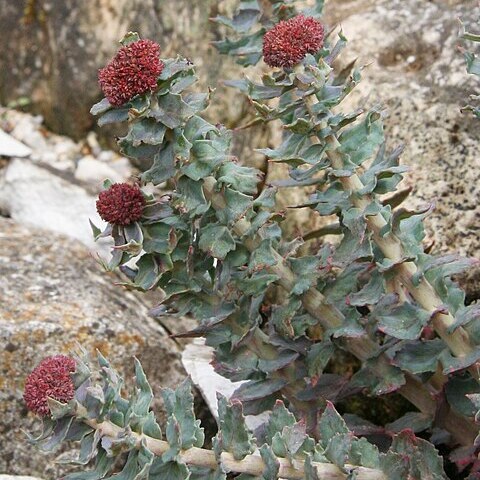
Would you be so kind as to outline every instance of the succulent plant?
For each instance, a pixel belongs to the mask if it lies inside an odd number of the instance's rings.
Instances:
[[[75,401],[51,411],[56,421],[44,420],[55,438],[71,438],[71,425],[86,429],[87,461],[97,455],[97,478],[105,478],[117,451],[130,451],[123,478],[222,478],[230,470],[245,478],[447,478],[434,446],[414,433],[448,447],[459,469],[471,468],[471,479],[475,478],[478,428],[474,417],[479,404],[480,310],[477,305],[465,306],[465,293],[449,278],[476,262],[453,255],[440,256],[425,252],[423,222],[432,206],[414,212],[400,206],[407,192],[397,189],[407,168],[399,163],[401,147],[390,151],[385,144],[381,110],[343,112],[342,101],[360,81],[361,69],[352,64],[338,72],[331,66],[347,42],[343,34],[326,30],[319,21],[323,1],[299,12],[294,2],[242,0],[234,17],[213,19],[231,29],[233,37],[215,44],[221,53],[234,55],[243,66],[257,63],[263,56],[271,67],[257,83],[246,78],[228,82],[248,97],[256,113],[254,123],[276,121],[282,124],[283,140],[278,147],[260,150],[270,161],[288,164],[290,177],[277,187],[260,182],[263,173],[242,163],[231,154],[232,130],[208,122],[203,116],[212,92],[199,93],[191,90],[196,80],[194,64],[182,58],[152,60],[154,66],[162,65],[156,85],[113,104],[106,98],[91,108],[100,125],[125,121],[129,132],[117,142],[125,155],[136,159],[151,160],[151,167],[141,174],[140,187],[107,183],[97,205],[101,216],[110,223],[103,232],[93,225],[95,237],[113,236],[112,257],[104,267],[123,272],[125,287],[142,291],[157,290],[162,300],[152,313],[195,317],[199,326],[183,336],[202,336],[215,351],[215,371],[234,381],[245,380],[230,400],[219,399],[219,432],[212,451],[198,450],[203,444],[202,432],[190,412],[191,397],[187,383],[164,396],[169,416],[164,441],[149,409],[151,391],[137,362],[137,391],[131,400],[121,398],[119,380],[105,359],[100,358],[101,384],[88,386],[77,380]],[[375,426],[349,414],[344,421],[332,406],[361,392],[374,397],[396,392],[411,402],[411,410],[391,424]],[[287,238],[280,227],[284,216],[275,210],[277,188],[315,188],[308,202],[291,208],[310,208],[313,214],[337,219],[319,231],[305,233],[302,238]],[[360,366],[353,374],[333,374],[329,368],[336,353],[345,351],[357,358]],[[244,426],[243,415],[270,411],[268,423],[253,435]],[[164,185],[168,181],[169,193],[142,193],[142,184]],[[130,81],[111,72],[111,90]],[[373,433],[387,453],[358,435]],[[143,42],[131,32],[123,42],[128,46]],[[338,242],[318,241],[326,233],[336,233]]]

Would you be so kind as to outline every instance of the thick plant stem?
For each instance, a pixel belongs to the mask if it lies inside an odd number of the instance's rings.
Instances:
[[[416,263],[404,261],[402,244],[400,239],[392,232],[383,236],[379,233],[388,224],[380,213],[366,217],[366,225],[373,234],[373,239],[386,257],[394,263],[399,280],[421,307],[432,314],[432,323],[436,332],[445,342],[453,354],[458,357],[464,357],[472,353],[476,347],[472,342],[466,330],[462,327],[457,328],[454,332],[449,333],[449,328],[454,324],[455,320],[451,314],[443,312],[441,300],[433,288],[423,276],[417,286],[413,283],[413,278],[417,271]],[[363,212],[370,203],[368,196],[354,195],[363,189],[364,185],[355,172],[351,176],[339,178],[345,190],[352,193],[352,204]],[[327,154],[333,168],[342,170],[344,166],[343,157],[338,150],[340,145],[336,137],[332,133],[326,140],[328,145]],[[312,108],[316,101],[313,95],[304,97],[305,104],[311,118],[315,117]],[[475,366],[468,368],[475,380],[480,380],[479,369]],[[319,137],[313,136],[311,140],[315,143],[320,143]],[[317,128],[321,131],[321,125]]]
[[[101,437],[115,439],[127,435],[134,438],[137,448],[143,443],[154,455],[161,456],[171,448],[168,442],[133,432],[128,432],[108,421],[98,422],[93,419],[89,419],[85,411],[79,414],[84,423],[97,430]],[[230,452],[222,452],[220,456],[220,465],[227,471],[238,473],[243,473],[255,476],[261,476],[267,468],[259,454],[251,454],[240,460],[236,460]],[[195,447],[183,450],[178,454],[179,460],[190,466],[204,467],[216,470],[219,466],[215,453],[211,450]],[[293,465],[287,458],[277,458],[279,466],[278,478],[300,480],[305,478],[304,463],[299,461]],[[336,466],[331,464],[311,462],[319,478],[326,480],[345,480],[349,477]],[[345,469],[356,472],[356,480],[388,480],[385,474],[380,470],[346,464]]]
[[[310,288],[302,297],[302,301],[305,308],[313,317],[317,319],[323,328],[328,329],[340,326],[344,321],[344,315],[334,306],[329,304],[323,294],[314,288]],[[432,392],[412,375],[405,372],[406,383],[396,391],[403,396],[424,413],[433,417],[436,411],[436,404],[432,396],[438,392],[432,387]],[[445,426],[459,443],[466,446],[471,445],[478,432],[478,428],[473,422],[458,414],[451,411],[452,415]],[[345,346],[347,350],[363,362],[371,357],[378,349],[378,345],[365,334],[361,337],[349,339]],[[279,277],[278,283],[289,292],[296,283],[296,276],[285,263],[283,257],[275,251],[277,263],[268,268],[269,272],[274,273]],[[211,201],[214,208],[220,210],[225,208],[223,197],[215,193],[216,181],[212,176],[205,179],[203,188],[206,198]],[[250,229],[250,223],[245,219],[239,219],[233,227],[236,234],[241,237]],[[389,359],[382,353],[376,367],[378,376],[383,376],[383,369],[388,365]],[[250,250],[254,250],[256,246],[252,239],[244,243]]]
[[[404,286],[421,307],[432,314],[432,323],[436,332],[445,342],[456,357],[464,357],[473,352],[475,348],[466,331],[462,326],[458,328],[450,334],[447,330],[454,324],[455,320],[451,314],[442,312],[442,302],[433,288],[423,276],[418,285],[414,285],[413,278],[417,271],[416,263],[404,261],[402,243],[392,231],[382,237],[379,232],[387,225],[385,220],[380,214],[376,214],[366,217],[367,226],[373,234],[373,239],[382,251],[384,255],[394,263],[398,278]],[[340,145],[334,136],[330,136],[327,140],[331,148],[327,153],[333,167],[337,169],[343,168],[343,161],[342,156],[337,150]],[[340,181],[345,189],[353,194],[361,190],[364,186],[359,177],[355,173],[349,177],[341,177]],[[352,201],[356,208],[363,210],[368,206],[369,202],[367,198],[352,196]],[[470,369],[474,378],[479,379],[477,369]]]

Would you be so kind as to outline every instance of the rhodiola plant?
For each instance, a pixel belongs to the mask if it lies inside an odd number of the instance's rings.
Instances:
[[[43,405],[46,432],[38,442],[51,446],[66,439],[82,440],[81,463],[97,457],[96,473],[70,478],[105,478],[119,452],[130,452],[121,478],[225,478],[226,471],[240,474],[240,478],[446,478],[435,447],[424,439],[451,451],[451,459],[475,478],[478,426],[475,422],[480,333],[478,305],[464,306],[464,292],[449,278],[474,262],[454,255],[438,256],[423,250],[423,220],[432,207],[413,212],[400,206],[406,193],[396,190],[407,168],[399,163],[401,149],[387,149],[380,110],[344,112],[342,102],[360,80],[361,68],[351,65],[337,72],[332,65],[346,44],[343,34],[330,31],[321,22],[321,1],[300,12],[294,2],[242,0],[234,17],[213,19],[231,29],[233,36],[216,44],[221,53],[234,55],[242,65],[253,65],[263,58],[268,68],[258,83],[247,78],[228,82],[248,97],[256,114],[254,123],[276,121],[283,133],[282,145],[261,151],[270,161],[286,163],[290,176],[281,185],[315,189],[308,202],[291,207],[310,208],[313,215],[338,217],[332,226],[291,239],[280,229],[284,215],[276,211],[277,188],[262,182],[262,173],[231,155],[232,130],[208,122],[202,113],[208,106],[212,92],[195,92],[196,77],[193,62],[180,58],[160,59],[160,46],[129,33],[116,56],[98,75],[106,98],[92,108],[100,123],[125,122],[129,132],[117,141],[125,155],[151,163],[136,185],[106,183],[97,203],[98,212],[109,225],[103,232],[93,225],[96,237],[112,236],[115,245],[106,269],[122,271],[124,287],[145,291],[158,290],[160,303],[153,313],[195,317],[199,326],[184,336],[202,336],[215,352],[213,363],[217,372],[233,381],[246,380],[229,401],[219,398],[219,431],[212,451],[202,450],[203,434],[191,411],[191,396],[188,383],[163,394],[168,416],[164,438],[150,410],[151,390],[138,363],[136,367],[136,390],[130,398],[122,397],[121,381],[103,357],[99,358],[99,374],[92,374],[89,361],[77,358],[70,397],[58,395],[55,377],[26,394],[26,398],[42,398],[31,405]],[[411,410],[390,424],[375,426],[349,414],[344,422],[333,406],[361,393],[376,397],[396,392],[410,402]],[[337,352],[346,352],[359,360],[354,374],[331,374]],[[256,432],[247,431],[242,415],[271,411],[268,422]],[[147,195],[144,184],[165,185],[170,189]],[[338,234],[337,243],[317,242],[324,232]],[[359,436],[375,433],[376,445]]]

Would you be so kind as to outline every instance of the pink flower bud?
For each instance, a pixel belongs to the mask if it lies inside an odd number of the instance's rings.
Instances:
[[[45,358],[30,374],[26,380],[23,398],[29,410],[41,416],[46,416],[50,414],[50,410],[46,398],[50,397],[62,403],[68,403],[74,396],[74,385],[70,375],[76,368],[76,364],[74,359],[70,357],[62,355],[58,355]]]
[[[312,17],[306,17],[301,14],[286,21],[281,21],[265,34],[263,41],[263,54],[265,63],[272,67],[285,67],[289,68],[299,63],[304,58],[306,54],[313,54],[322,48],[324,39],[324,29],[321,23]]]
[[[142,192],[138,186],[134,186],[124,183],[116,183],[106,190],[100,193],[96,205],[97,211],[102,219],[112,224],[125,226],[140,219],[142,215],[146,203]]]
[[[120,106],[126,103],[137,95],[152,91],[156,88],[158,77],[164,68],[164,64],[160,59],[160,46],[156,43],[150,40],[139,40],[122,47],[115,56],[104,68],[99,70],[99,84],[105,96],[112,105],[116,106]]]

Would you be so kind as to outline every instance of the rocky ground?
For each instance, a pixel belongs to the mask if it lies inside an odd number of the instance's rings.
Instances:
[[[90,130],[93,124],[87,109],[98,96],[94,75],[76,75],[75,94],[69,102],[62,101],[73,86],[60,82],[75,56],[80,72],[94,71],[112,54],[115,42],[125,30],[133,27],[146,32],[145,36],[166,38],[174,31],[168,53],[175,47],[199,59],[200,71],[209,72],[205,84],[236,75],[229,60],[220,64],[207,44],[199,41],[205,31],[208,16],[216,13],[217,2],[208,1],[208,9],[194,9],[191,16],[164,14],[158,24],[152,23],[153,2],[101,2],[100,22],[89,22],[88,15],[77,24],[83,35],[50,37],[50,53],[64,73],[56,76],[43,64],[36,68],[25,51],[28,34],[34,32],[39,41],[59,23],[63,10],[48,10],[48,1],[40,1],[32,22],[15,33],[19,41],[9,51],[1,49],[0,61],[13,66],[0,89],[1,100],[6,103],[28,94],[35,112],[43,112],[46,119],[6,108],[0,109],[0,128],[28,147],[25,155],[2,154],[0,145],[0,446],[0,472],[55,478],[63,471],[26,446],[21,429],[30,429],[34,419],[25,410],[21,399],[24,377],[45,353],[65,352],[77,342],[92,351],[99,347],[127,377],[131,375],[131,355],[139,355],[155,388],[177,383],[184,374],[179,359],[181,347],[168,336],[168,330],[179,328],[177,320],[167,319],[162,326],[148,316],[148,307],[156,300],[127,293],[114,286],[115,276],[104,274],[94,260],[94,254],[107,255],[108,245],[93,243],[87,220],[101,224],[95,210],[95,198],[106,176],[117,182],[131,179],[138,172],[127,159],[103,146],[105,142]],[[345,107],[383,105],[390,146],[403,142],[406,146],[402,161],[413,168],[405,183],[413,188],[409,206],[435,202],[436,209],[427,220],[428,235],[437,251],[460,252],[477,258],[480,244],[480,161],[476,153],[480,150],[480,122],[459,110],[479,88],[477,80],[466,75],[464,59],[458,49],[459,17],[474,28],[480,9],[474,0],[329,0],[326,10],[327,24],[340,23],[350,41],[342,63],[355,58],[369,66],[363,71],[363,81],[351,95]],[[225,89],[219,89],[210,115],[233,127],[242,123],[245,105]],[[236,154],[250,160],[252,147],[263,147],[279,139],[271,128],[236,137]],[[13,10],[19,21],[24,13],[15,2],[0,1],[0,24],[8,31],[14,27],[6,20]],[[480,298],[480,271],[470,271],[462,280],[471,301]],[[299,211],[300,217],[292,220],[292,231],[304,232],[318,224],[318,219]],[[88,48],[84,55],[74,55],[88,36],[102,41],[92,64]],[[297,202],[295,191],[282,194],[280,207]],[[48,130],[62,131],[72,118],[69,134],[81,139],[76,141]],[[37,17],[46,12],[43,31]],[[87,15],[78,3],[76,16]],[[218,9],[227,8],[233,2],[220,2]],[[56,87],[50,95],[45,95],[47,85]],[[181,1],[179,9],[187,9],[189,2]],[[25,67],[34,73],[27,77]]]
[[[45,129],[42,123],[42,118],[8,109],[0,109],[0,128],[14,139],[18,140],[31,149],[31,154],[24,158],[9,157],[4,162],[0,177],[0,212],[18,222],[41,228],[45,228],[77,239],[92,249],[108,253],[102,244],[94,244],[91,232],[85,228],[90,219],[98,225],[103,224],[95,209],[95,199],[106,177],[118,182],[129,180],[136,173],[127,159],[112,151],[101,149],[94,133],[90,133],[85,140],[77,143],[67,137],[54,134]]]

